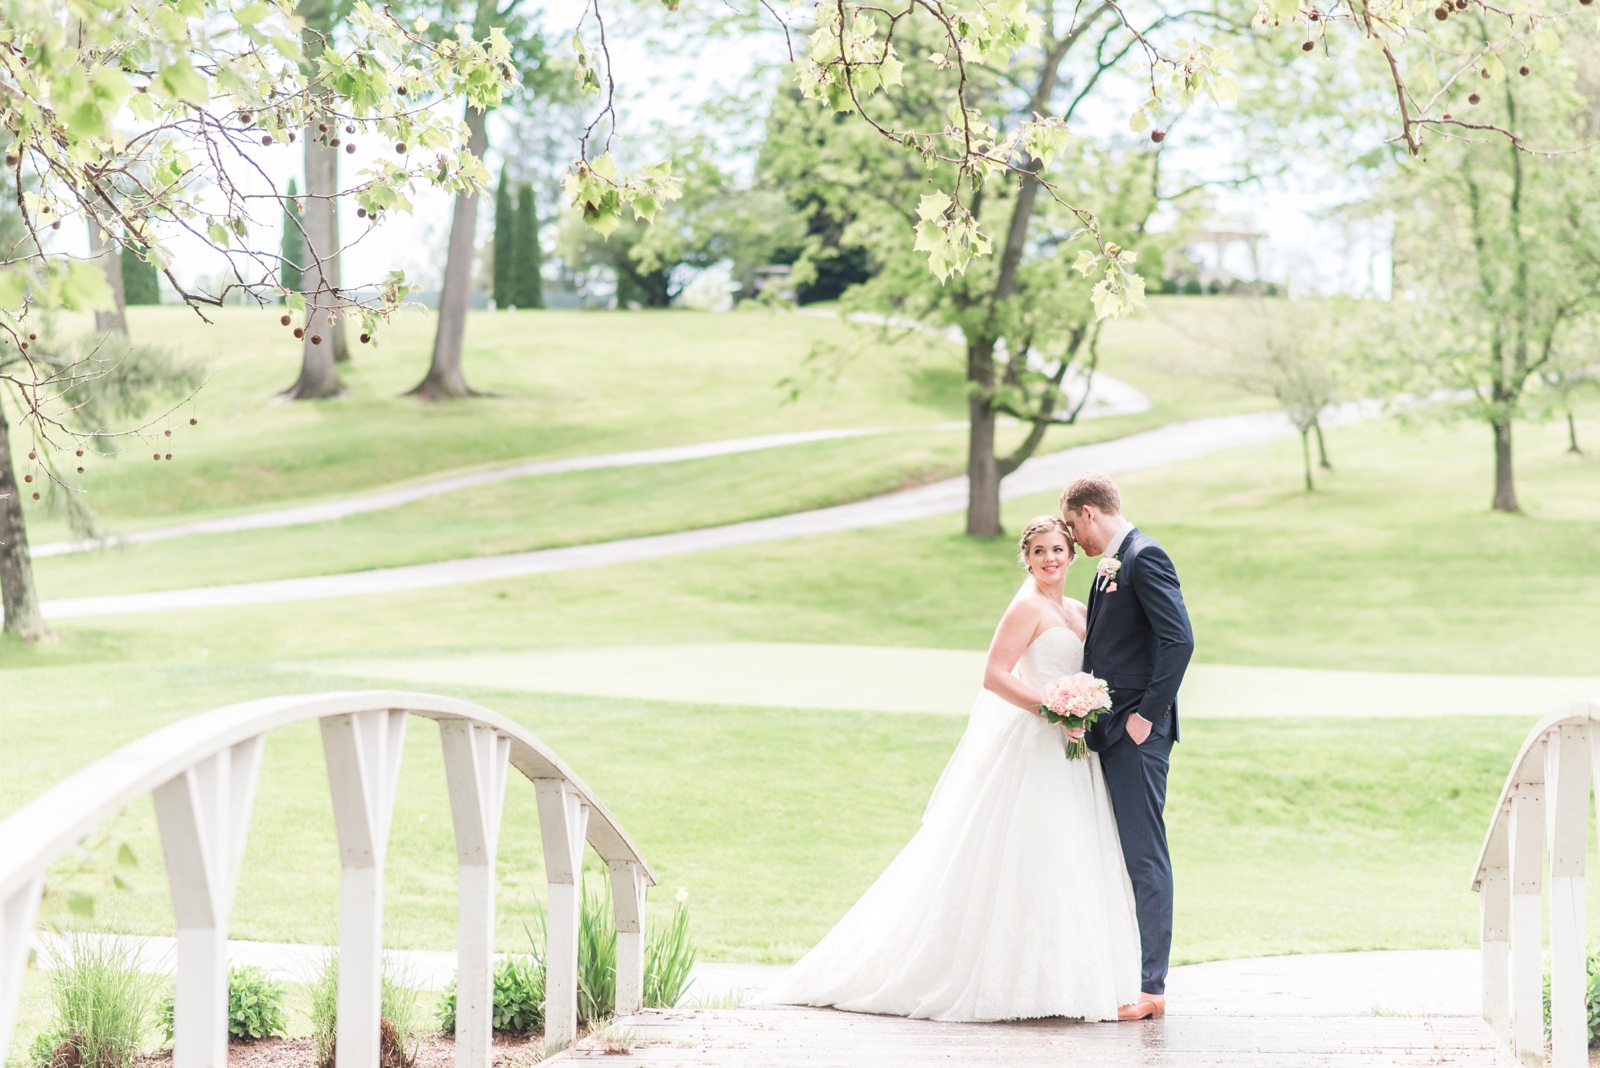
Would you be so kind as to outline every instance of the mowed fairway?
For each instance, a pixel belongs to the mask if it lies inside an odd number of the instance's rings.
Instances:
[[[287,659],[556,646],[677,642],[786,640],[980,648],[1018,581],[1010,544],[968,541],[955,515],[901,526],[474,586],[321,602],[72,621],[59,644],[1,646],[9,672],[0,726],[0,809],[9,808],[108,749],[178,716],[246,697],[350,685],[290,669]],[[1524,516],[1490,516],[1486,435],[1474,425],[1403,427],[1380,421],[1330,433],[1334,470],[1310,496],[1298,487],[1298,442],[1273,443],[1126,477],[1128,513],[1170,547],[1185,581],[1203,661],[1431,672],[1593,673],[1600,589],[1600,460],[1566,455],[1558,428],[1525,427],[1518,438]],[[1175,761],[1169,808],[1179,887],[1177,953],[1185,960],[1313,950],[1471,945],[1477,901],[1464,887],[1495,795],[1528,720],[1492,717],[1463,720],[1190,721]],[[439,688],[477,699],[533,727],[591,783],[641,843],[668,891],[686,885],[711,958],[790,960],[824,932],[907,839],[963,724],[959,717],[792,711]],[[246,938],[331,939],[337,871],[321,761],[313,731],[289,731],[271,743],[235,931]],[[453,921],[452,855],[434,731],[414,724],[390,870],[389,939],[396,945],[448,945]],[[537,884],[537,841],[529,791],[515,783],[501,855],[507,892],[501,944],[515,948]],[[104,920],[133,930],[169,930],[149,810],[137,809],[124,825],[144,860],[140,890]],[[1052,503],[1042,496],[1007,506],[1009,528]],[[1600,441],[1600,409],[1588,407],[1579,434]]]

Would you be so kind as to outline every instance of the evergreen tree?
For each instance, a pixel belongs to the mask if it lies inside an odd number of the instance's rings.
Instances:
[[[158,305],[160,301],[158,272],[154,264],[147,262],[141,254],[143,250],[124,245],[120,253],[126,305]]]
[[[299,222],[294,200],[298,191],[295,179],[291,177],[287,189],[288,198],[285,202],[280,258],[279,282],[284,288],[292,292],[301,290],[303,286],[303,264],[305,253],[305,240]]]
[[[541,268],[542,258],[538,235],[538,223],[533,186],[525,182],[520,189],[515,220],[515,235],[511,252],[514,264],[510,278],[512,303],[519,308],[543,308]]]
[[[503,167],[496,193],[492,247],[492,296],[497,308],[504,308],[513,303],[511,281],[514,267],[515,213],[507,170]]]

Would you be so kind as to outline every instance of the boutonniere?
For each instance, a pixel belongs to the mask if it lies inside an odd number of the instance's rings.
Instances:
[[[1115,592],[1117,587],[1116,578],[1122,566],[1120,560],[1111,556],[1103,556],[1097,566],[1097,575],[1102,581],[1102,589],[1106,592]]]

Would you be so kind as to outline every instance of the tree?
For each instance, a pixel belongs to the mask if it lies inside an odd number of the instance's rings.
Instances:
[[[532,183],[523,183],[519,191],[515,217],[514,239],[512,248],[513,264],[509,285],[511,292],[511,303],[518,308],[540,308],[544,306],[541,271],[542,263],[536,202]]]
[[[277,252],[253,245],[250,206],[264,195],[242,182],[260,173],[249,154],[267,145],[291,143],[306,126],[330,118],[395,143],[427,142],[428,158],[380,167],[343,195],[353,196],[369,216],[406,206],[413,183],[423,182],[453,191],[480,188],[486,176],[478,160],[465,152],[459,124],[418,100],[459,95],[491,107],[511,77],[504,38],[458,39],[446,48],[420,38],[420,31],[358,3],[352,12],[346,49],[324,48],[312,73],[302,67],[293,8],[286,0],[267,0],[235,7],[216,0],[185,0],[179,7],[107,0],[85,7],[52,0],[7,7],[4,50],[17,61],[0,61],[0,128],[6,129],[0,197],[0,407],[6,419],[0,479],[11,491],[0,506],[0,594],[16,612],[5,624],[12,632],[38,627],[31,573],[9,445],[25,433],[33,466],[24,474],[69,494],[65,467],[114,433],[90,418],[94,390],[113,391],[146,363],[113,331],[88,348],[56,343],[40,320],[47,308],[114,313],[119,306],[104,264],[121,262],[110,246],[133,247],[165,274],[180,300],[201,312],[240,291],[262,302],[280,294]],[[215,292],[191,287],[173,273],[171,239],[179,231],[198,238],[230,266]],[[39,237],[75,214],[91,225],[92,259],[57,252]],[[409,287],[397,273],[359,311],[369,334],[404,299]],[[285,294],[290,309],[312,320],[338,296],[323,278],[303,293]],[[313,261],[334,251],[325,243],[307,250]]]
[[[1551,400],[1550,410],[1564,417],[1568,432],[1570,454],[1581,455],[1583,451],[1578,440],[1574,408],[1574,402],[1580,394],[1597,391],[1597,360],[1600,356],[1600,315],[1590,315],[1570,323],[1559,333],[1550,364],[1540,372],[1541,381]]]
[[[474,189],[458,193],[454,207],[433,352],[427,375],[409,392],[423,400],[434,401],[475,395],[464,377],[461,362],[476,242],[478,191]],[[521,0],[505,0],[503,7],[494,0],[476,0],[472,7],[472,33],[476,39],[496,35],[508,44],[508,60],[518,73],[520,98],[524,101],[571,92],[572,79],[563,77],[562,65],[550,63],[542,31],[517,9]],[[471,151],[480,158],[488,151],[487,108],[469,101],[464,116]],[[461,0],[447,0],[438,6],[441,16],[454,14]]]
[[[1016,175],[983,183],[967,211],[974,225],[1005,236],[1000,257],[975,258],[943,279],[928,271],[920,225],[930,176],[936,186],[953,180],[946,162],[931,169],[879,135],[873,124],[931,125],[956,105],[956,93],[938,73],[939,37],[901,36],[898,52],[908,60],[894,100],[875,99],[862,107],[867,123],[847,122],[810,106],[799,94],[782,92],[772,111],[759,170],[801,210],[849,220],[838,243],[862,246],[882,270],[847,296],[849,304],[895,319],[959,328],[965,341],[969,393],[968,534],[984,538],[999,535],[999,482],[1035,453],[1051,426],[1074,422],[1079,412],[1063,393],[1063,384],[1093,376],[1101,312],[1108,294],[1070,261],[1071,246],[1115,245],[1117,262],[1160,261],[1163,245],[1145,226],[1158,205],[1184,198],[1184,190],[1163,189],[1159,149],[1047,151]],[[1060,23],[1045,26],[1037,48],[1019,52],[1008,67],[973,69],[963,92],[967,107],[993,129],[1015,128],[1034,115],[1049,113],[1064,83],[1072,85],[1071,97],[1057,111],[1067,122],[1099,81],[1137,41],[1103,6],[1088,18],[1063,12]],[[1005,414],[1024,421],[1030,430],[1019,446],[1003,457],[996,452],[996,423]],[[1083,197],[1098,212],[1097,231],[1089,234],[1079,213],[1040,193],[1046,181],[1063,197]],[[790,278],[803,284],[811,279],[813,257],[826,249],[814,230]],[[1143,280],[1130,272],[1123,282],[1128,300],[1142,299]]]
[[[1304,482],[1307,492],[1315,492],[1311,440],[1315,433],[1319,466],[1331,470],[1320,422],[1321,415],[1340,395],[1339,371],[1357,335],[1355,310],[1343,302],[1252,299],[1238,301],[1239,312],[1229,317],[1227,334],[1205,339],[1216,358],[1208,370],[1244,392],[1273,397],[1301,437]]]
[[[507,166],[502,168],[496,194],[492,251],[492,297],[497,308],[505,308],[513,303],[511,283],[513,264],[515,213],[509,182]]]
[[[87,217],[90,258],[97,261],[104,275],[111,297],[107,307],[95,310],[95,329],[102,334],[112,332],[127,335],[125,290],[121,259],[117,245],[108,235],[101,220],[95,214]]]
[[[125,301],[128,306],[160,305],[159,275],[154,265],[147,260],[138,246],[124,245],[120,252],[121,268],[125,290]]]
[[[305,259],[305,245],[304,234],[298,221],[298,216],[301,210],[296,181],[292,176],[288,181],[284,206],[279,260],[278,283],[285,294],[301,292],[304,286],[302,265]]]
[[[618,303],[667,308],[694,272],[727,261],[737,268],[767,263],[780,247],[798,245],[804,226],[783,207],[781,197],[758,188],[743,188],[732,173],[719,164],[717,148],[703,135],[666,137],[664,150],[673,160],[675,195],[660,206],[652,221],[636,218],[602,231],[587,225],[579,216],[568,216],[562,239],[564,258],[577,270],[605,267],[615,276]]]
[[[0,390],[0,600],[5,612],[4,631],[30,642],[48,636],[32,574],[23,502],[25,496],[65,513],[70,525],[80,536],[94,536],[95,517],[71,482],[73,469],[80,474],[85,470],[85,453],[114,454],[121,438],[151,439],[171,445],[164,435],[155,435],[149,423],[118,429],[116,424],[144,416],[161,397],[181,397],[198,389],[202,378],[199,367],[181,362],[160,348],[130,344],[125,335],[114,331],[62,342],[48,320],[34,335],[27,351],[0,349],[0,380],[13,388]],[[7,407],[35,416],[19,424],[33,438],[23,465],[23,486],[18,485],[11,432],[18,427],[7,417]],[[64,449],[51,447],[61,441],[75,442],[75,456],[68,459]]]
[[[303,357],[300,375],[285,395],[292,400],[329,398],[343,391],[335,366],[348,360],[348,337],[342,318],[340,237],[338,215],[338,150],[341,144],[339,118],[330,108],[320,108],[306,128],[302,162],[307,196],[295,203],[297,218],[284,217],[301,231],[301,241],[315,252],[302,266],[300,283],[326,295],[309,310],[302,336]],[[301,35],[302,67],[308,75],[315,73],[318,56],[333,46],[335,28],[349,13],[351,0],[302,0],[297,9],[304,23]]]
[[[1555,365],[1562,332],[1600,306],[1600,169],[1592,152],[1530,156],[1519,144],[1536,137],[1541,144],[1593,140],[1600,127],[1600,91],[1585,97],[1573,66],[1589,63],[1593,42],[1574,37],[1565,48],[1550,47],[1541,79],[1507,72],[1498,61],[1469,71],[1471,94],[1464,103],[1481,126],[1516,130],[1518,139],[1460,138],[1436,144],[1425,167],[1420,160],[1404,163],[1386,199],[1395,212],[1395,292],[1409,329],[1388,355],[1394,390],[1443,390],[1469,397],[1449,409],[1483,421],[1491,430],[1494,455],[1493,510],[1518,512],[1512,435],[1516,420],[1526,415],[1529,387]],[[1489,37],[1490,25],[1463,18],[1458,51],[1475,49]]]

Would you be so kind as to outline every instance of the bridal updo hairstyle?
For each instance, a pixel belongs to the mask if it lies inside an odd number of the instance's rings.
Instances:
[[[1060,515],[1046,515],[1032,518],[1023,530],[1019,541],[1018,560],[1026,570],[1028,566],[1027,558],[1030,542],[1036,537],[1051,530],[1061,533],[1067,541],[1069,566],[1076,556],[1076,545],[1070,529]]]

